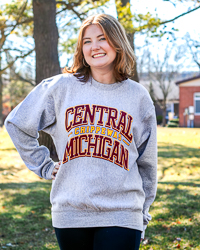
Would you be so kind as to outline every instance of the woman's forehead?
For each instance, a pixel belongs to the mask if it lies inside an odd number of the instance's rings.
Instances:
[[[96,24],[92,24],[88,26],[85,30],[83,34],[83,38],[91,35],[104,34],[104,32],[100,25]]]

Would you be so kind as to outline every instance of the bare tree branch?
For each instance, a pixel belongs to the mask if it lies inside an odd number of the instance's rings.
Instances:
[[[81,1],[74,3],[69,3],[71,4],[64,2],[66,1],[57,1],[56,4],[61,4],[65,6],[66,7],[56,13],[57,14],[58,14],[64,11],[65,10],[70,10],[72,11],[77,15],[81,22],[85,19],[81,17],[83,14],[84,13],[80,13],[75,10],[74,7],[76,7],[80,5]]]
[[[200,71],[200,50],[197,49],[200,48],[200,42],[198,41],[192,40],[189,34],[188,33],[185,37],[186,42],[187,46],[189,49],[194,62],[196,63],[199,68]]]
[[[5,42],[6,38],[3,27],[1,30],[0,46],[0,50],[2,48]]]
[[[171,2],[169,3],[173,4],[174,7],[177,5],[170,0],[162,0],[164,1]]]
[[[8,68],[12,67],[15,62],[19,59],[21,58],[22,59],[31,54],[35,49],[35,48],[31,50],[25,54],[20,56],[18,56],[13,60],[4,68],[0,71],[0,75],[2,75]]]
[[[36,86],[35,82],[28,79],[26,79],[20,75],[20,74],[15,72],[15,74],[18,78],[18,79],[26,82],[31,84],[32,86]]]
[[[11,49],[13,48],[6,48],[1,50],[4,52],[15,51],[22,53],[22,50],[15,48]],[[26,49],[28,49],[27,47]]]
[[[20,25],[32,22],[33,20],[33,18],[28,18],[25,20],[20,22],[20,20],[17,24],[17,25],[15,23],[15,26],[19,26]],[[14,26],[13,24],[9,25],[1,25],[0,28],[3,28],[1,27],[5,28],[9,28]]]
[[[165,21],[161,22],[160,25],[166,24],[167,23],[172,22],[179,18],[192,12],[200,8],[200,6],[199,6],[195,8],[181,14],[172,19]]]

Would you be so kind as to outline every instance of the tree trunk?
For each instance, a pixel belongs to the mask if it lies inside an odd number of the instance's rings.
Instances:
[[[60,73],[60,69],[58,57],[58,30],[56,24],[56,0],[33,0],[34,25],[34,37],[35,41],[36,61],[36,85],[44,79]]]
[[[135,52],[134,39],[135,32],[131,32],[133,33],[127,33],[127,36],[130,44],[134,52]],[[130,78],[133,80],[137,82],[139,82],[139,78],[137,70],[137,64],[135,60],[134,70],[133,71],[134,73],[132,77]],[[123,7],[127,5],[127,3],[130,3],[130,0],[121,0],[121,6]],[[119,17],[119,12],[118,15]]]
[[[128,34],[127,35],[128,39],[131,46],[134,52],[135,52],[134,39],[134,37],[135,33],[130,33]],[[139,82],[139,78],[137,70],[137,63],[135,59],[134,71],[134,75],[130,78],[133,80],[137,82]]]
[[[163,104],[162,113],[163,118],[162,119],[162,126],[165,127],[166,125],[166,102],[167,101],[163,100]]]
[[[3,125],[3,100],[2,95],[3,89],[2,74],[0,74],[0,127],[4,126]],[[1,49],[0,51],[0,72],[1,70]]]
[[[3,125],[3,101],[2,96],[3,86],[2,77],[0,74],[0,127],[4,126]]]
[[[61,72],[58,57],[58,31],[56,23],[56,0],[33,0],[34,27],[34,34],[36,57],[36,84],[40,83],[44,79],[60,73]],[[51,155],[54,159],[58,157],[55,155],[56,151],[53,142],[49,135],[48,135],[43,132],[40,134],[39,143],[49,148]]]

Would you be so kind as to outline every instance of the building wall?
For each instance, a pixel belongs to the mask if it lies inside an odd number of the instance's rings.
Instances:
[[[199,86],[189,86],[189,84],[188,83],[186,87],[184,83],[179,85],[179,123],[180,127],[187,127],[186,121],[184,121],[184,116],[183,114],[185,110],[185,108],[187,108],[190,106],[194,106],[194,93],[199,92],[200,92],[200,83]],[[200,115],[195,115],[194,120],[194,127],[200,127]]]

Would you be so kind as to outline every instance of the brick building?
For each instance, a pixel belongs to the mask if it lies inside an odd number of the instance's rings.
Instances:
[[[200,127],[200,75],[195,77],[176,82],[177,83],[175,84],[179,86],[179,126],[182,127]]]

